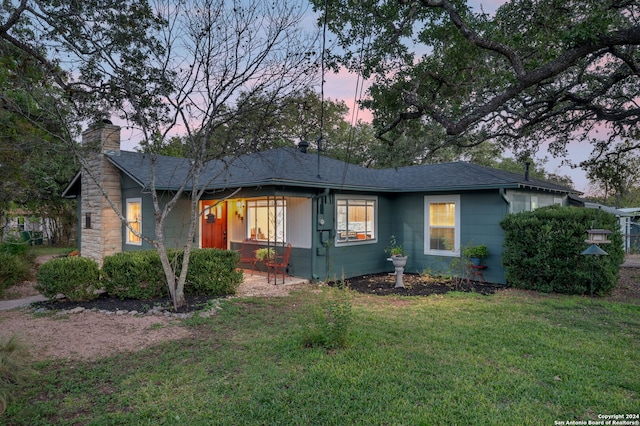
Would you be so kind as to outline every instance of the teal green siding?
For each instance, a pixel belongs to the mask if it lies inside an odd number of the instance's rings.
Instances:
[[[373,242],[358,243],[349,245],[335,246],[335,203],[332,198],[329,208],[325,208],[324,216],[331,215],[331,221],[334,225],[332,230],[327,234],[328,246],[320,248],[324,256],[318,256],[316,274],[319,279],[339,279],[373,273],[392,271],[391,263],[386,260],[388,256],[385,252],[391,233],[391,213],[393,206],[389,197],[377,196],[378,211],[377,224],[377,240]],[[361,195],[376,195],[374,194],[354,194],[354,199]]]
[[[468,244],[487,244],[490,254],[486,261],[487,268],[483,273],[488,282],[505,284],[504,270],[501,264],[503,233],[499,223],[508,211],[508,205],[497,190],[491,191],[464,192],[460,194],[460,242],[461,246]],[[406,271],[413,273],[421,273],[427,271],[446,274],[451,272],[450,263],[454,257],[425,255],[425,205],[424,196],[433,194],[412,194],[399,196],[393,203],[393,210],[392,233],[403,246],[409,255]]]
[[[190,213],[190,200],[187,198],[181,198],[169,214],[165,221],[165,243],[168,248],[174,248],[183,247],[187,239]],[[126,200],[132,198],[142,198],[142,233],[151,240],[155,239],[155,214],[152,199],[150,195],[141,193],[140,186],[128,177],[124,176],[122,180],[123,214],[126,216]],[[122,230],[122,251],[130,251],[147,250],[155,248],[150,244],[143,240],[142,245],[134,245],[126,243],[126,236],[127,228],[123,223]],[[167,202],[169,195],[160,197],[160,203]],[[198,236],[196,235],[195,241],[198,241]]]

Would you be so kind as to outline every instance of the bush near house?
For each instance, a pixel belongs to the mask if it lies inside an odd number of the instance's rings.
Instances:
[[[54,299],[58,294],[62,294],[72,301],[90,300],[97,297],[96,290],[100,288],[100,270],[98,264],[91,259],[79,257],[66,257],[62,258],[53,259],[41,265],[36,274],[36,279],[37,283],[35,287],[39,292],[50,299]]]
[[[238,268],[239,256],[237,252],[217,249],[198,249],[191,252],[188,272],[185,287],[185,293],[190,294],[202,294],[214,296],[221,296],[235,294],[239,285],[242,281],[242,272]]]
[[[624,259],[621,235],[617,218],[612,214],[592,209],[551,206],[533,211],[509,215],[500,223],[505,232],[504,248],[502,259],[508,285],[525,289],[570,294],[590,294],[603,295],[613,289],[617,283],[620,266]],[[600,229],[607,229],[613,232],[609,237],[612,242],[601,246],[609,255],[605,256],[580,255],[590,245],[584,242],[587,237],[586,231],[591,228]]]
[[[127,298],[138,299],[150,299],[167,295],[168,291],[165,277],[159,255],[156,251],[121,252],[104,258],[102,269],[102,281],[103,287],[108,294],[123,299]]]
[[[159,255],[154,249],[149,251],[123,252],[105,258],[102,267],[104,289],[110,295],[122,298],[149,299],[168,295],[166,280]],[[242,280],[242,273],[237,268],[239,257],[237,253],[232,251],[213,249],[195,249],[191,251],[185,286],[185,294],[204,294],[214,296],[234,294]],[[180,275],[180,267],[183,257],[183,250],[170,250],[168,255],[175,268],[176,275]]]

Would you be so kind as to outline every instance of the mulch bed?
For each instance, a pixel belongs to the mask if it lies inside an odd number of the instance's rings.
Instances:
[[[344,281],[350,289],[361,293],[377,295],[426,296],[436,294],[444,294],[452,291],[467,292],[473,292],[485,295],[493,294],[497,291],[503,290],[507,286],[501,285],[463,280],[455,283],[422,276],[418,274],[403,274],[404,288],[395,288],[396,279],[394,274],[384,273],[366,275],[347,279]],[[334,286],[340,284],[339,282],[332,282],[328,284]]]
[[[221,297],[193,295],[185,295],[187,303],[176,311],[173,310],[173,302],[169,297],[165,297],[147,300],[131,299],[122,299],[115,297],[109,296],[104,293],[94,300],[75,302],[63,299],[33,303],[34,308],[43,308],[49,310],[70,310],[79,307],[113,312],[122,311],[136,311],[139,313],[145,313],[157,306],[165,307],[168,311],[178,313],[187,313],[201,310],[210,299],[218,299]]]

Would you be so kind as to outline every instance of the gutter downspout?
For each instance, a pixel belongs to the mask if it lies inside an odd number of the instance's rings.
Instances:
[[[507,205],[508,210],[507,213],[510,213],[511,211],[511,201],[507,195],[506,196],[506,191],[504,188],[500,188],[499,191],[500,195]]]
[[[311,269],[311,276],[314,281],[317,281],[321,278],[316,274],[317,262],[317,250],[318,244],[323,245],[321,236],[324,231],[318,230],[318,200],[323,197],[327,196],[330,192],[330,188],[326,188],[320,193],[312,196],[312,200],[316,202],[312,212],[312,219],[313,223],[312,227],[313,231],[312,236]],[[317,239],[320,238],[320,241]]]

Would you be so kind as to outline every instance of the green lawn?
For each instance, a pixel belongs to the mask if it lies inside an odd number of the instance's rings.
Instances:
[[[29,251],[33,256],[54,255],[66,255],[77,249],[73,247],[61,247],[45,245],[36,245],[29,247]]]
[[[37,364],[39,375],[19,393],[17,401],[10,405],[4,419],[10,425],[206,425],[210,424],[231,425],[554,425],[554,421],[597,420],[598,414],[631,414],[640,412],[640,306],[574,297],[507,291],[491,296],[458,293],[426,298],[389,298],[353,295],[353,325],[346,349],[302,348],[300,334],[309,306],[318,301],[319,293],[306,290],[285,298],[261,299],[235,299],[225,303],[221,316],[189,321],[199,338],[159,345],[150,350],[87,363],[56,362]]]

